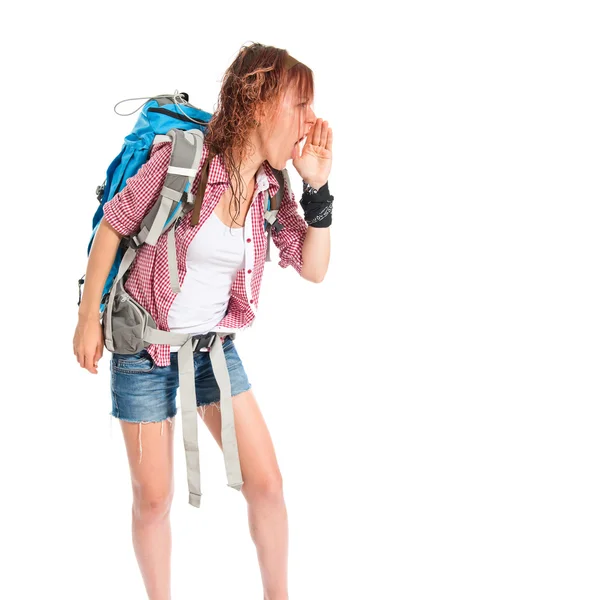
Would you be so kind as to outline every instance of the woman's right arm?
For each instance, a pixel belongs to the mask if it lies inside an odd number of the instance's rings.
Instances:
[[[94,238],[88,261],[84,290],[79,308],[79,317],[73,341],[73,350],[81,367],[87,369],[92,373],[97,374],[97,364],[103,353],[104,341],[102,326],[100,320],[100,306],[105,283],[114,261],[121,238],[137,232],[146,214],[150,211],[164,184],[170,159],[171,141],[159,143],[153,146],[148,160],[135,175],[127,179],[125,187],[103,206],[103,217]]]
[[[114,230],[103,217],[94,237],[88,261],[82,298],[78,313],[78,321],[73,342],[73,350],[81,367],[86,369],[92,373],[97,374],[97,364],[103,353],[104,342],[102,326],[100,320],[100,306],[102,298],[102,294],[108,275],[113,264],[122,235]]]

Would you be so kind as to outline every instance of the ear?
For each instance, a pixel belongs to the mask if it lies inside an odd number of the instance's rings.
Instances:
[[[254,118],[260,125],[261,130],[266,134],[270,133],[270,128],[272,127],[276,111],[275,110],[277,107],[275,102],[270,105],[266,106],[263,105],[259,107],[257,106],[254,112]]]
[[[254,118],[257,122],[262,124],[263,123],[267,120],[268,116],[268,108],[261,104],[261,105],[255,107],[254,114]]]

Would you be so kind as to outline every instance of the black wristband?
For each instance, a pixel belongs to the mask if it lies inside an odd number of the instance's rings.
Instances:
[[[334,198],[330,193],[327,182],[317,190],[313,188],[307,183],[303,181],[303,194],[300,203],[304,211],[304,217],[307,224],[313,227],[321,228],[330,226],[332,222],[332,205]]]
[[[328,185],[328,181],[322,186],[318,190],[309,185],[307,182],[303,180],[303,198],[306,197],[310,201],[323,201],[328,199],[331,197]]]

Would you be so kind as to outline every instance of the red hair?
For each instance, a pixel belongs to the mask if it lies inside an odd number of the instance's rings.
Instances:
[[[314,83],[312,70],[289,55],[287,50],[252,42],[249,46],[243,46],[234,60],[224,74],[217,107],[206,130],[205,141],[213,153],[222,155],[232,185],[233,201],[236,207],[236,218],[239,214],[240,203],[244,192],[236,156],[241,163],[251,151],[250,134],[256,126],[256,116],[260,114],[269,117],[278,112],[284,92],[291,86],[296,89],[298,96],[311,104],[314,97]]]

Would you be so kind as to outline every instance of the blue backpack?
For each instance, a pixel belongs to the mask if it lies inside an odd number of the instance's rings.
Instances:
[[[195,135],[199,141],[200,157],[205,130],[212,115],[188,103],[189,95],[176,90],[174,95],[155,95],[133,112],[121,116],[128,116],[142,109],[133,130],[126,137],[120,152],[109,165],[104,183],[96,188],[96,194],[99,204],[92,221],[92,232],[87,251],[89,257],[95,235],[103,216],[103,206],[125,187],[128,179],[134,176],[148,159],[153,145],[166,141],[173,141],[169,168],[198,169],[198,164],[194,165],[194,159],[199,160],[195,153],[189,151],[190,135]],[[153,236],[153,241],[142,239],[139,234],[154,219],[164,198],[160,196],[137,235],[122,239],[103,290],[100,313],[104,312],[106,300],[112,287],[125,252],[135,240],[139,246],[143,243],[155,243],[157,236]],[[272,202],[268,194],[265,204],[265,228],[268,233],[267,261],[270,261],[270,249],[271,227],[279,231],[282,226],[277,220],[277,211],[281,203],[284,188],[283,179],[289,185],[287,172],[272,169],[279,182],[279,190]],[[186,202],[193,177],[182,174],[178,183],[183,193],[180,200],[172,205],[158,235],[167,232],[177,217],[194,207]],[[81,292],[85,279],[85,273],[79,280],[79,305],[81,301]],[[122,102],[147,98],[133,98],[116,103],[114,110]],[[178,177],[169,173],[169,177]]]

